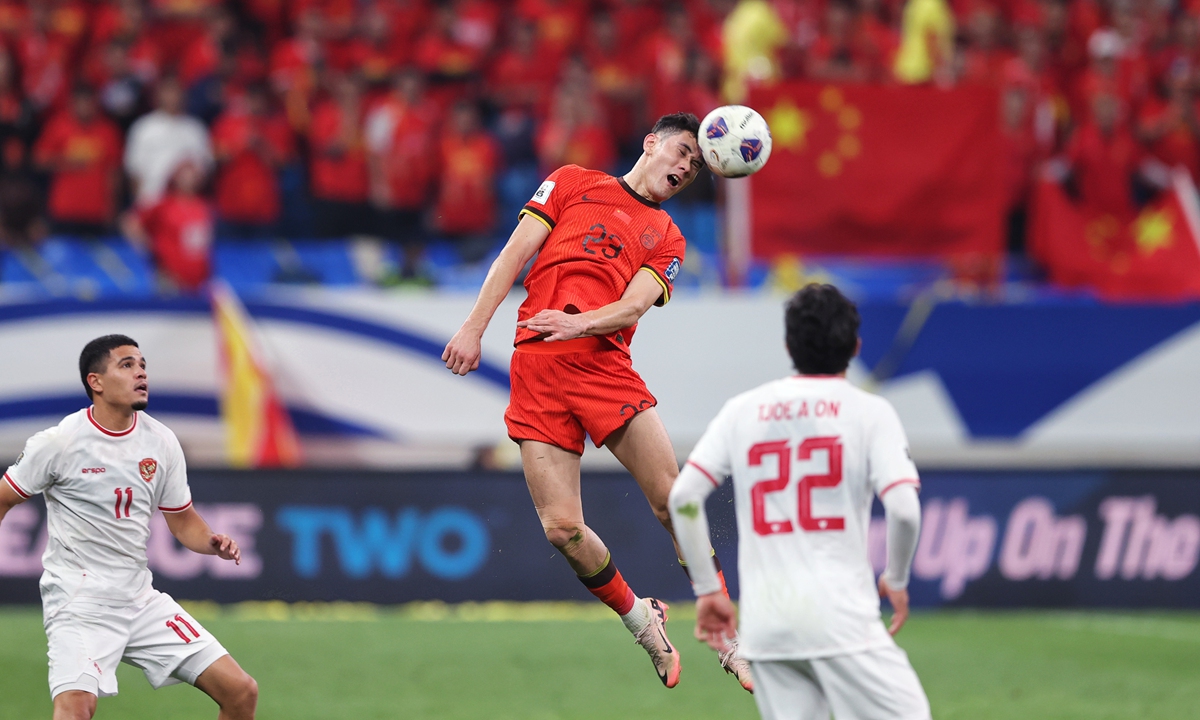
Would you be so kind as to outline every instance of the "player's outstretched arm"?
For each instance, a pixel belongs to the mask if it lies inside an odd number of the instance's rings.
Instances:
[[[206,522],[192,506],[188,508],[180,512],[163,514],[169,529],[174,537],[187,548],[199,554],[215,555],[227,560],[233,560],[236,564],[240,564],[240,549],[235,541],[227,535],[214,533]]]
[[[707,476],[689,463],[683,469],[674,484],[670,493],[668,503],[677,542],[690,572],[697,601],[697,618],[695,636],[717,651],[727,651],[729,642],[736,636],[737,623],[736,612],[730,600],[723,591],[712,556],[709,531],[705,506],[706,497],[716,488]]]
[[[490,268],[473,308],[461,327],[446,346],[442,356],[447,368],[456,374],[463,375],[478,368],[481,352],[481,339],[494,313],[508,293],[521,270],[538,251],[549,235],[548,227],[525,214],[518,223],[505,246]]]
[[[4,518],[9,510],[27,499],[17,493],[5,482],[0,481],[0,523],[2,523]]]
[[[896,635],[905,623],[908,616],[908,596],[907,589],[912,561],[915,554],[920,533],[921,513],[917,489],[911,485],[900,485],[889,490],[880,498],[885,510],[887,530],[887,565],[879,580],[879,595],[888,599],[894,610],[889,629],[890,634]]]
[[[656,279],[647,272],[637,272],[620,300],[591,311],[573,315],[557,310],[544,310],[525,321],[518,322],[518,326],[542,333],[550,333],[544,340],[551,341],[567,340],[590,335],[605,335],[632,326],[659,300],[663,293],[662,287]]]

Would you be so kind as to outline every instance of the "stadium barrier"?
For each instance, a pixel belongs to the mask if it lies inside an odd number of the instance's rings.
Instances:
[[[160,515],[154,518],[147,556],[158,587],[179,598],[231,602],[254,600],[406,602],[414,601],[587,600],[591,597],[544,538],[521,476],[513,473],[423,473],[195,471],[191,479],[198,508],[216,530],[235,536],[244,550],[241,566],[189,552],[172,540]],[[1038,607],[1200,607],[1200,473],[1111,471],[1097,472],[929,472],[923,479],[924,526],[913,568],[913,606]],[[605,539],[623,573],[639,593],[673,599],[690,598],[690,590],[668,540],[632,479],[622,474],[585,474],[582,491],[589,524]],[[15,507],[0,526],[0,603],[36,603],[46,529],[41,499]],[[709,502],[714,541],[736,595],[736,537],[731,491],[727,483]],[[884,520],[877,502],[869,534],[869,556],[878,573],[885,559]]]
[[[1200,467],[1200,304],[1161,306],[1107,306],[1084,300],[1066,299],[1024,304],[862,302],[863,355],[851,368],[851,378],[894,403],[909,435],[913,456],[921,468]],[[468,467],[477,450],[507,444],[502,416],[508,397],[508,364],[519,297],[504,302],[484,338],[481,370],[462,379],[446,371],[440,354],[474,302],[470,295],[293,289],[245,299],[279,389],[312,464],[335,467]],[[0,356],[0,457],[16,458],[26,438],[86,404],[75,366],[79,349],[97,334],[120,331],[138,339],[150,363],[152,413],[176,430],[193,466],[222,466],[227,448],[218,408],[218,356],[209,303],[200,297],[152,300],[15,302],[0,305],[0,346],[23,349]],[[634,363],[659,401],[659,410],[677,451],[685,456],[727,398],[792,371],[782,343],[782,298],[763,295],[694,296],[682,291],[670,304],[643,317],[633,344]]]

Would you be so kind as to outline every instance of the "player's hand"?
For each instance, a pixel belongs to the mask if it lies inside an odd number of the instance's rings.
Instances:
[[[719,591],[697,597],[696,610],[697,617],[695,632],[696,638],[706,643],[716,651],[721,652],[728,650],[728,642],[736,636],[737,628],[736,610],[731,601],[723,592]]]
[[[464,376],[471,371],[478,369],[481,356],[481,334],[464,326],[455,334],[447,345],[442,355],[448,369],[458,375]]]
[[[227,560],[234,560],[236,564],[240,565],[240,560],[241,556],[240,549],[236,542],[227,535],[219,534],[213,534],[210,539],[210,545],[213,549],[218,557]]]
[[[881,598],[887,598],[894,610],[888,630],[891,635],[896,635],[906,622],[909,612],[909,597],[906,589],[894,589],[890,587],[882,575],[878,582],[879,594]]]
[[[517,324],[519,328],[526,328],[539,333],[548,333],[543,341],[561,341],[573,339],[585,336],[589,325],[588,321],[582,314],[570,314],[557,310],[546,309],[541,311],[534,316]]]

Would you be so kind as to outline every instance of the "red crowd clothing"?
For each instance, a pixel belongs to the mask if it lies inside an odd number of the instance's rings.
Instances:
[[[143,212],[141,219],[143,226],[150,238],[151,249],[160,267],[181,289],[193,290],[203,285],[211,275],[210,252],[212,244],[213,224],[211,209],[202,198],[172,193],[166,196],[157,204]]]
[[[618,34],[627,46],[632,47],[638,44],[646,35],[662,25],[662,9],[660,3],[649,1],[635,3],[627,2],[618,2],[613,11],[613,16],[618,28]]]
[[[1139,126],[1147,131],[1151,129],[1161,129],[1165,131],[1158,139],[1150,143],[1148,149],[1149,153],[1169,166],[1184,165],[1194,178],[1200,178],[1200,143],[1184,118],[1179,108],[1171,103],[1157,98],[1153,98],[1144,103],[1139,118]]]
[[[495,198],[493,189],[500,162],[500,150],[491,136],[483,132],[476,132],[463,137],[451,132],[443,137],[441,144],[441,174],[436,212],[438,228],[444,233],[465,235],[489,232],[495,224]]]
[[[345,131],[345,122],[341,108],[333,101],[326,101],[317,107],[313,115],[310,137],[311,145],[310,178],[312,194],[318,199],[352,203],[365,202],[368,198],[368,176],[365,152],[359,123],[355,123],[354,131],[348,135]]]
[[[537,138],[538,155],[544,165],[551,167],[564,164],[576,165],[586,168],[605,171],[611,169],[616,161],[616,147],[612,136],[607,127],[593,121],[568,129],[552,119],[545,123]]]
[[[435,34],[426,35],[417,45],[415,52],[415,63],[424,71],[431,74],[452,77],[464,76],[476,70],[482,59],[482,53],[476,48],[456,42],[452,39]]]
[[[64,112],[57,115],[49,122],[35,146],[35,158],[38,163],[54,166],[48,207],[51,216],[58,220],[95,223],[107,223],[113,218],[115,207],[115,173],[121,162],[122,141],[118,128],[108,120],[98,117],[85,124],[79,122],[74,116]]]
[[[1111,136],[1105,136],[1095,124],[1089,123],[1080,128],[1070,142],[1067,154],[1073,168],[1083,202],[1089,209],[1108,212],[1120,218],[1132,217],[1134,213],[1130,184],[1131,176],[1140,163],[1142,151],[1130,132],[1124,128],[1116,129]]]
[[[511,392],[505,420],[509,437],[516,441],[529,440],[547,443],[578,454],[583,454],[585,432],[599,448],[607,437],[630,421],[636,414],[658,403],[633,367],[629,356],[614,348],[600,337],[588,337],[564,342],[523,344],[517,347],[510,364]]]
[[[619,300],[637,272],[648,271],[663,288],[658,304],[669,302],[674,280],[684,257],[685,239],[668,214],[657,205],[634,192],[623,180],[598,171],[567,165],[551,174],[521,211],[545,225],[551,231],[524,281],[529,295],[519,308],[518,320],[524,320],[547,308],[570,312],[587,312]],[[637,323],[604,336],[611,346],[627,354]],[[539,338],[537,332],[519,327],[514,343],[519,344]]]
[[[536,27],[539,41],[547,55],[547,60],[556,61],[565,56],[572,48],[577,46],[582,35],[585,18],[585,8],[582,3],[571,0],[519,0],[514,10],[517,16],[533,22]]]
[[[643,82],[640,65],[636,58],[621,52],[610,54],[597,50],[588,53],[588,61],[607,123],[614,136],[621,138],[629,138],[637,131],[641,86]]]
[[[24,3],[17,0],[4,0],[0,5],[0,34],[10,38],[16,36],[27,27],[29,14],[29,10]]]
[[[275,166],[291,157],[294,151],[292,133],[285,119],[281,117],[260,118],[243,112],[226,112],[215,122],[212,133],[212,140],[216,156],[223,160],[217,174],[215,186],[216,207],[221,217],[228,221],[258,224],[270,223],[278,219],[280,212],[280,191]]]
[[[501,53],[491,65],[489,76],[489,86],[501,104],[507,107],[516,106],[527,108],[541,115],[546,111],[551,93],[558,74],[558,66],[539,50],[527,56],[510,49]]]
[[[350,67],[358,70],[367,84],[383,84],[390,79],[392,73],[408,61],[407,45],[391,42],[379,44],[358,41],[353,43],[349,51]]]
[[[204,34],[197,38],[189,44],[180,60],[178,70],[179,78],[184,87],[190,87],[195,83],[213,74],[217,71],[220,61],[221,51],[216,38],[209,34]]]
[[[388,183],[388,198],[392,209],[421,210],[427,205],[431,185],[437,174],[437,155],[430,150],[434,146],[436,135],[437,110],[430,103],[413,108],[398,100],[392,99],[375,112],[393,112],[393,128],[389,144],[383,156],[384,168]]]
[[[26,97],[40,108],[58,107],[65,100],[68,87],[70,60],[70,48],[67,43],[46,35],[32,34],[22,34],[15,43],[15,54],[21,70],[22,88]]]

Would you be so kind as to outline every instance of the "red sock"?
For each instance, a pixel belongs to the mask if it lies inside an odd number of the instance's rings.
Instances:
[[[579,576],[580,581],[587,587],[590,592],[620,615],[626,615],[632,610],[636,597],[609,556],[599,570],[588,576]]]

